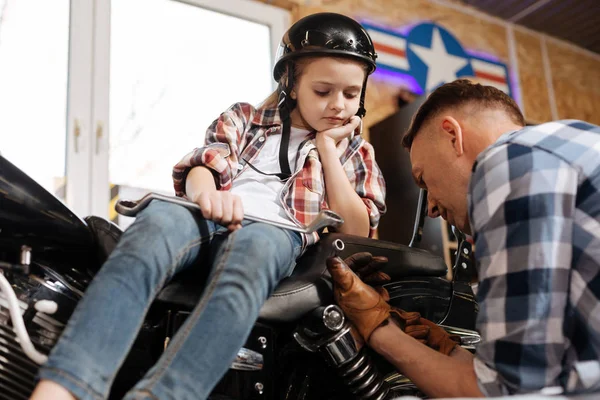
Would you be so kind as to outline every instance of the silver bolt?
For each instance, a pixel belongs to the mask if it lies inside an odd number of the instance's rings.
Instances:
[[[32,248],[28,246],[24,245],[21,247],[20,260],[21,265],[24,265],[29,266],[31,262],[31,256]]]
[[[258,340],[261,344],[263,349],[267,347],[267,339],[264,337],[262,336],[258,338]]]
[[[336,239],[332,244],[333,250],[336,251],[343,251],[345,248],[345,243],[340,239]]]
[[[323,323],[329,330],[334,331],[339,331],[343,327],[345,320],[342,310],[338,306],[334,305],[330,305],[324,310],[323,317]]]
[[[257,392],[262,395],[264,390],[264,386],[261,382],[257,382],[254,387]]]

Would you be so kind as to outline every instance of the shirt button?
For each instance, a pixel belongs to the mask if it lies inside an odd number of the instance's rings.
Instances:
[[[262,137],[259,137],[258,141],[260,142],[264,142],[265,141],[265,137],[264,136],[260,136]]]
[[[237,168],[238,170],[242,170],[244,168],[243,165],[238,163]]]

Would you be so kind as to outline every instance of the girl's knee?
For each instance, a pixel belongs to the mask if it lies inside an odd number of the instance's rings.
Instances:
[[[135,224],[139,225],[143,225],[145,229],[150,229],[154,231],[165,233],[176,231],[197,230],[199,225],[204,221],[200,212],[195,212],[177,204],[154,200],[143,210],[140,213],[136,219]]]
[[[234,269],[239,268],[241,273],[245,275],[245,279],[268,281],[272,284],[286,274],[294,260],[294,244],[288,234],[281,229],[267,224],[254,223],[230,234],[225,251],[231,254],[223,256],[228,258],[233,257],[234,262],[229,267]]]
[[[256,251],[264,254],[268,253],[272,255],[277,255],[281,253],[292,252],[294,245],[291,239],[287,233],[282,229],[266,223],[252,223],[235,232],[238,241],[249,247],[249,251]]]

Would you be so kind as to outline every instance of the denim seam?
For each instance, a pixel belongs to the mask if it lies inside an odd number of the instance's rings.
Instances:
[[[41,369],[50,372],[52,372],[65,379],[69,381],[81,389],[85,391],[94,398],[99,400],[103,400],[105,398],[98,393],[89,385],[67,372],[57,368],[53,367],[44,367]],[[41,378],[46,379],[56,382],[51,378]]]
[[[233,242],[232,237],[236,234],[232,231],[227,238],[227,242],[225,246],[221,260],[217,266],[212,280],[209,284],[205,291],[202,299],[191,314],[188,317],[186,322],[190,320],[189,327],[184,331],[179,333],[179,340],[170,344],[166,349],[164,354],[166,359],[157,366],[157,370],[152,376],[148,378],[149,383],[146,387],[138,390],[145,389],[149,391],[157,382],[165,371],[173,361],[179,350],[189,335],[191,330],[195,327],[195,324],[206,307],[209,299],[212,295],[219,279],[225,268],[225,264],[231,252]]]
[[[188,317],[186,321],[190,321],[188,328],[185,331],[179,332],[179,336],[177,341],[170,344],[166,349],[164,354],[165,358],[157,367],[157,371],[152,376],[148,378],[149,382],[147,386],[138,390],[150,390],[162,376],[162,375],[172,362],[178,351],[188,337],[190,332],[194,327],[200,315],[204,310],[208,302],[214,291],[218,281],[224,269],[233,244],[232,236],[236,233],[232,232],[228,236],[221,261],[217,266],[212,280],[209,284],[201,301],[194,310]]]
[[[153,394],[150,390],[146,389],[141,389],[143,390],[137,390],[131,393],[133,395],[135,400],[141,400],[149,398],[153,400],[160,400],[158,397]],[[140,395],[144,397],[140,397],[137,395]]]
[[[290,295],[299,293],[310,289],[316,286],[314,283],[311,283],[306,286],[295,290],[277,294],[272,294],[271,297],[285,297]]]
[[[302,249],[302,244],[300,246],[296,246],[294,239],[292,237],[295,233],[287,229],[282,229],[285,231],[286,235],[289,239],[293,254],[296,254],[298,248]],[[290,275],[296,265],[296,261],[298,257],[294,258],[291,263],[286,272],[286,275]],[[301,244],[302,242],[302,237],[300,237],[301,241]],[[297,253],[300,254],[302,253]]]
[[[154,299],[158,293],[163,287],[166,281],[170,278],[173,271],[180,260],[186,252],[195,247],[211,240],[212,240],[213,234],[212,233],[205,237],[201,237],[190,242],[179,252],[174,261],[168,269],[164,279],[154,289],[151,298]],[[154,301],[150,301],[144,309],[143,314],[146,315],[149,309],[152,305]],[[113,382],[120,369],[120,367],[110,376],[110,381]],[[121,367],[128,354],[129,353],[125,353],[118,362]],[[138,333],[146,318],[144,318],[136,329]],[[128,346],[130,349],[137,337],[137,334],[133,341]]]

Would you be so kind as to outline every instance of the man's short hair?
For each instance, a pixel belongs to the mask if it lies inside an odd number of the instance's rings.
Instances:
[[[471,104],[485,108],[493,108],[505,111],[514,123],[522,126],[526,125],[524,117],[515,101],[502,91],[492,86],[487,86],[472,82],[466,79],[459,79],[452,82],[444,84],[432,92],[414,115],[410,126],[404,136],[402,142],[403,146],[410,150],[415,137],[420,129],[428,120],[442,112],[452,108]]]

